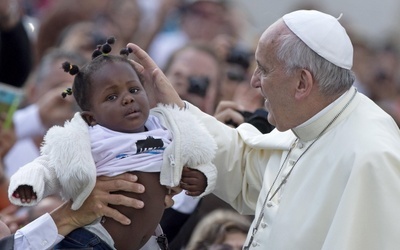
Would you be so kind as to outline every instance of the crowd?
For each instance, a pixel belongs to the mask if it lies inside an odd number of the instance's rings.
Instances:
[[[398,242],[395,233],[399,228],[394,224],[400,204],[396,198],[400,193],[400,131],[400,47],[393,39],[378,45],[367,40],[347,23],[318,11],[295,11],[285,15],[269,27],[250,44],[244,34],[247,25],[243,10],[228,0],[75,0],[61,1],[39,0],[0,0],[0,102],[6,102],[5,91],[22,94],[15,112],[10,113],[0,105],[0,234],[10,241],[4,243],[10,249],[36,249],[73,247],[63,242],[84,235],[87,229],[106,242],[104,249],[137,249],[153,249],[150,240],[166,237],[156,248],[177,250],[224,249],[264,249],[267,245],[274,249],[394,249]],[[67,197],[54,186],[46,169],[38,180],[47,180],[42,184],[28,179],[39,171],[35,163],[45,158],[53,166],[46,133],[56,126],[66,126],[65,121],[74,121],[79,111],[88,126],[127,132],[119,126],[109,128],[105,105],[87,114],[83,103],[101,96],[100,90],[92,91],[85,97],[78,96],[62,98],[61,93],[75,86],[78,73],[66,73],[75,65],[81,69],[97,60],[93,54],[96,49],[106,58],[130,57],[135,61],[128,70],[116,66],[98,71],[102,78],[91,75],[89,80],[103,85],[115,81],[124,82],[126,74],[137,82],[128,91],[143,93],[148,99],[138,102],[161,122],[156,128],[164,131],[153,134],[146,116],[139,128],[128,133],[144,132],[146,136],[161,136],[164,143],[161,149],[170,152],[168,145],[172,144],[176,154],[178,146],[174,139],[179,133],[194,143],[199,137],[211,143],[200,143],[196,149],[199,155],[207,148],[218,173],[213,174],[203,161],[196,162],[208,182],[197,195],[193,195],[192,179],[184,179],[189,170],[180,168],[178,176],[183,176],[174,192],[159,189],[157,201],[136,193],[150,192],[161,183],[149,182],[142,174],[130,175],[120,173],[136,170],[136,165],[119,172],[115,170],[92,176],[90,189],[84,190],[85,196],[76,207],[76,196]],[[161,113],[158,103],[178,106],[201,126],[189,125],[193,137],[182,128],[178,132],[155,113]],[[163,209],[153,212],[154,223],[145,227],[126,211],[145,209],[146,205]],[[130,244],[120,229],[132,219],[130,230],[143,230],[143,242]],[[39,238],[44,245],[32,246],[33,242],[40,244],[32,233],[46,227],[46,235]],[[33,207],[12,199],[23,196],[28,203],[36,199],[40,188],[43,192]],[[174,156],[187,160],[182,165],[191,165],[196,154]],[[109,37],[114,37],[111,51],[100,51]],[[17,186],[27,185],[34,186],[25,197],[25,191],[14,192]],[[105,153],[92,153],[98,166]],[[165,181],[165,172],[159,167],[149,172],[160,172]],[[101,223],[107,231],[94,227],[95,223]],[[71,67],[67,69],[60,66],[67,61]],[[127,55],[118,55],[123,47]],[[163,162],[172,160],[164,155]],[[215,139],[216,151],[211,150]],[[49,190],[41,187],[50,183]],[[19,184],[9,186],[17,179]]]

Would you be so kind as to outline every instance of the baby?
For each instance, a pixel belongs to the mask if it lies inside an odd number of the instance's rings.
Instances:
[[[130,209],[121,206],[116,208],[130,218],[133,223],[129,226],[124,226],[111,219],[103,220],[73,231],[54,248],[61,249],[91,247],[104,247],[104,249],[140,249],[149,240],[156,230],[164,209],[164,199],[169,187],[180,186],[193,196],[203,196],[211,192],[215,185],[217,171],[212,162],[216,148],[214,140],[197,120],[189,113],[176,107],[159,105],[152,110],[141,80],[133,63],[126,57],[130,52],[127,48],[121,51],[122,56],[110,55],[113,37],[93,52],[93,60],[81,68],[66,62],[62,65],[64,70],[75,76],[72,89],[68,89],[63,95],[72,94],[83,112],[78,113],[62,127],[56,126],[50,129],[45,136],[40,157],[19,169],[10,179],[9,198],[14,204],[32,206],[48,195],[60,193],[64,199],[73,199],[72,209],[78,209],[94,187],[96,176],[104,175],[113,176],[125,172],[131,172],[138,176],[140,181],[146,188],[145,194],[120,193],[142,199],[147,206],[140,210]]]

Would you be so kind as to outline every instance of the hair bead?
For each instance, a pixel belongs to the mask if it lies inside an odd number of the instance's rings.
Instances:
[[[128,55],[133,52],[132,49],[127,47],[128,48],[122,48],[120,51],[120,55],[130,56]]]
[[[67,88],[67,89],[63,91],[61,95],[62,95],[63,99],[64,98],[68,95],[72,95],[72,89],[71,88]]]
[[[72,75],[77,75],[75,74],[79,73],[79,67],[76,65],[72,65],[68,62],[67,61],[63,63],[62,62],[62,67],[65,72],[67,72]]]

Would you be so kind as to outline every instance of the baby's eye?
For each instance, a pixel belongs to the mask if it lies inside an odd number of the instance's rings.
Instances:
[[[131,92],[129,93],[135,93],[139,92],[139,89],[135,88],[131,88],[129,91]]]
[[[117,99],[117,96],[115,95],[110,95],[108,96],[107,97],[107,101],[112,101]]]

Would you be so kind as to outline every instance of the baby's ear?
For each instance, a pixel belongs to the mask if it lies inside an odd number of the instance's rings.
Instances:
[[[89,126],[93,126],[97,124],[97,123],[94,116],[92,112],[88,111],[84,111],[80,113],[82,114],[81,115],[84,121],[86,121],[86,122]]]

